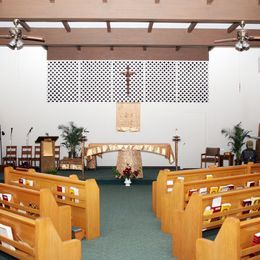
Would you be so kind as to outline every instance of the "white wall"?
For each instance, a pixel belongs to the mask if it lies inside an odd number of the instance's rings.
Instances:
[[[31,126],[35,127],[30,135],[30,144],[33,144],[38,135],[43,135],[47,132],[51,135],[59,135],[60,133],[56,127],[60,124],[65,124],[69,121],[74,121],[77,125],[86,127],[90,132],[88,136],[89,142],[159,142],[170,143],[176,127],[181,137],[179,160],[182,168],[193,167],[200,167],[200,155],[204,150],[206,146],[219,146],[224,151],[228,150],[227,141],[220,132],[222,128],[229,128],[241,121],[244,127],[253,131],[252,134],[256,135],[260,117],[259,113],[260,109],[260,74],[258,70],[258,59],[260,55],[260,48],[240,53],[233,48],[215,48],[210,51],[209,68],[210,94],[210,101],[206,104],[147,103],[141,105],[141,131],[137,133],[123,133],[115,131],[115,103],[47,103],[47,53],[42,47],[26,47],[19,51],[13,51],[6,47],[0,47],[0,123],[6,134],[3,138],[4,147],[10,143],[9,135],[11,127],[14,127],[13,138],[13,144],[22,145],[26,143],[26,135]],[[142,153],[143,165],[169,166],[168,161],[163,157],[154,154]],[[116,153],[109,153],[104,155],[102,159],[98,159],[98,165],[116,165]],[[65,147],[61,155],[66,155]]]

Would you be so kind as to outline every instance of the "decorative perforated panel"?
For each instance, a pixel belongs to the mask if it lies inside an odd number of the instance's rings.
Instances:
[[[209,95],[208,84],[208,61],[114,61],[48,61],[48,102],[197,102],[201,103],[208,102]],[[125,72],[128,65],[132,74],[130,77],[129,95],[127,95],[127,90],[126,77],[123,72]]]
[[[111,102],[111,63],[108,61],[94,61],[90,62],[86,61],[81,61],[81,82],[80,86],[81,92],[81,102]]]
[[[146,102],[175,102],[176,96],[175,92],[176,84],[175,79],[176,81],[176,62],[168,61],[147,61],[146,84]]]
[[[209,96],[208,87],[208,62],[203,61],[197,62],[188,62],[185,61],[177,63],[177,75],[178,75],[176,84],[177,98],[177,102],[208,102],[208,94]]]
[[[48,102],[79,102],[79,65],[78,61],[53,61],[48,63]]]

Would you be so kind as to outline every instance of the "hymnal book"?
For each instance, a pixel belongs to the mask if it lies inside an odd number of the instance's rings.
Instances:
[[[212,179],[213,177],[213,175],[212,174],[208,174],[207,176],[206,174],[206,179]]]
[[[204,187],[199,189],[199,194],[206,195],[208,191],[207,188],[208,187]]]
[[[0,235],[12,240],[13,240],[13,236],[12,229],[10,226],[5,226],[7,225],[0,224]],[[2,246],[14,251],[15,251],[15,248],[7,243],[5,242],[1,242]]]
[[[208,216],[212,215],[213,211],[211,208],[211,206],[207,206],[204,211],[203,214],[203,216]],[[205,219],[204,223],[208,223],[212,220],[210,219],[206,220]]]
[[[172,192],[173,190],[173,188],[167,188],[167,192]]]
[[[251,200],[251,205],[255,205],[260,204],[260,197],[252,197]],[[252,209],[250,212],[250,213],[260,211],[260,209]],[[260,205],[259,206],[260,208]]]
[[[260,244],[260,232],[258,232],[254,234],[253,239],[253,243],[251,244],[255,245]]]
[[[198,192],[198,189],[192,189],[188,191],[188,196],[190,197],[194,192]]]
[[[212,186],[214,187],[210,187],[210,194],[217,193],[218,193],[218,187],[216,186]]]
[[[166,184],[169,185],[173,185],[174,184],[173,180],[167,180]]]
[[[58,185],[57,187],[57,191],[60,192],[65,193],[65,187],[63,186]],[[59,195],[57,195],[57,198],[60,199],[65,200],[65,196]]]
[[[184,180],[184,176],[180,176],[176,178],[179,180]]]
[[[26,211],[25,211],[21,209],[16,210],[20,213],[25,214],[26,214]],[[21,202],[18,204],[23,207],[24,207],[24,204]]]
[[[12,194],[4,194],[0,193],[0,197],[2,201],[3,200],[10,202],[12,199]],[[2,206],[5,208],[9,208],[7,209],[11,208],[7,205],[2,204]]]
[[[33,186],[33,180],[26,180],[25,184],[31,186]]]
[[[230,189],[228,190],[234,190],[235,186],[232,184],[230,184],[226,186]]]
[[[255,185],[255,181],[248,181],[246,185],[246,187],[254,187]]]
[[[213,213],[216,213],[221,211],[221,206],[215,206],[217,207],[212,207]],[[212,217],[211,222],[213,221],[217,221],[220,220],[220,217],[215,217],[217,218],[213,218]]]
[[[19,178],[19,184],[25,184],[26,183],[26,179],[24,178]]]
[[[218,192],[224,192],[229,191],[229,187],[225,185],[226,186],[220,186]]]
[[[221,212],[228,211],[231,207],[231,203],[223,203],[221,206]],[[220,219],[224,220],[226,217],[227,216],[224,216]]]
[[[221,203],[222,199],[219,195],[219,197],[215,197],[212,201],[212,205],[211,208],[213,211],[213,213],[220,212],[221,208]],[[220,217],[216,217],[218,218],[212,218],[211,221],[216,221],[220,219]]]
[[[69,192],[71,194],[75,195],[79,195],[79,189],[75,187],[70,187]],[[72,198],[72,201],[76,202],[74,203],[79,203],[79,200],[77,199]]]
[[[248,199],[244,199],[242,202],[242,206],[245,207],[250,206],[252,202],[251,199],[252,198]],[[245,210],[247,211],[243,211],[242,214],[248,214],[249,212],[249,210]]]

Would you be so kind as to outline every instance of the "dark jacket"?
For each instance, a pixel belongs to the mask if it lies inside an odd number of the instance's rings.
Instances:
[[[242,160],[245,164],[249,162],[256,162],[256,151],[252,149],[246,148],[248,149],[243,150],[241,157]]]

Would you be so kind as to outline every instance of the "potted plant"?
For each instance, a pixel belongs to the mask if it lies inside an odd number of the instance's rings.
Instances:
[[[60,125],[59,124],[58,129],[62,131],[61,136],[62,137],[64,142],[61,144],[63,145],[68,149],[68,153],[70,158],[74,158],[77,157],[77,151],[79,147],[83,134],[88,132],[85,128],[81,127],[77,127],[74,123],[75,122],[70,121],[68,125]]]
[[[231,145],[231,151],[235,154],[236,160],[235,159],[235,164],[241,164],[241,158],[242,148],[245,143],[245,138],[250,136],[249,135],[249,134],[251,131],[246,130],[241,127],[241,122],[237,124],[231,129],[222,129],[221,132],[226,137],[230,140],[227,145]]]

